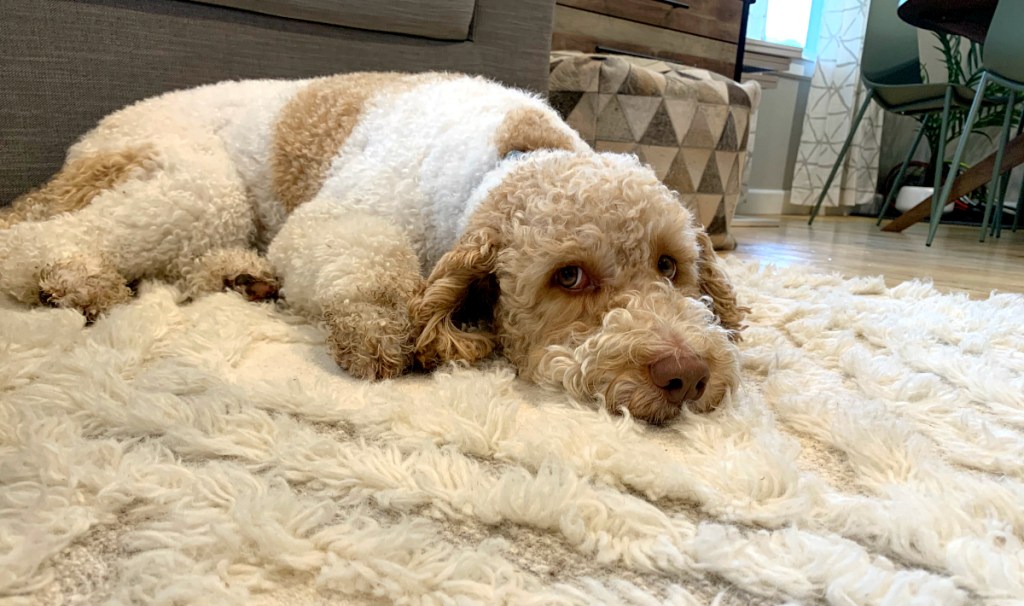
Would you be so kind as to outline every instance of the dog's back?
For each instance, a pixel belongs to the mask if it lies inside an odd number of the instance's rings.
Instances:
[[[267,267],[255,268],[243,250],[266,247],[297,208],[319,203],[386,219],[405,232],[425,267],[429,267],[456,239],[470,193],[507,152],[551,148],[587,150],[587,146],[540,98],[480,78],[456,74],[355,73],[308,80],[226,82],[167,94],[136,103],[108,116],[69,149],[64,167],[50,181],[0,212],[0,289],[27,303],[41,296],[51,303],[67,298],[39,291],[43,275],[92,275],[101,266],[119,300],[125,296],[121,283],[149,277],[173,280],[203,273],[206,290],[240,275],[266,275]],[[218,258],[238,259],[232,271],[225,271]]]
[[[397,93],[377,95],[367,101],[348,137],[338,148],[320,182],[307,188],[312,203],[339,204],[358,212],[379,215],[391,219],[408,234],[427,267],[452,246],[466,215],[473,210],[466,207],[473,191],[508,152],[547,149],[588,150],[587,146],[547,105],[534,96],[483,79],[434,73]],[[281,192],[280,199],[289,200],[288,192]],[[279,128],[278,145],[285,138]]]
[[[263,231],[261,239],[265,245],[294,208],[320,196],[395,217],[413,232],[450,235],[456,226],[443,218],[459,216],[456,205],[464,203],[473,187],[508,151],[546,148],[583,149],[586,145],[538,97],[479,78],[456,74],[355,73],[308,80],[226,82],[167,94],[136,103],[108,116],[69,149],[64,167],[50,181],[0,211],[0,229],[22,221],[38,221],[86,207],[100,194],[160,163],[167,148],[186,145],[201,155],[207,147],[221,147],[237,172]]]
[[[11,205],[0,209],[0,229],[25,221],[40,221],[85,208],[97,196],[142,173],[155,168],[167,147],[187,143],[193,144],[214,139],[224,145],[249,187],[260,185],[260,167],[269,161],[273,128],[284,105],[310,81],[251,80],[239,82],[226,82],[172,92],[137,102],[107,116],[68,149],[64,165],[48,182],[16,199]]]

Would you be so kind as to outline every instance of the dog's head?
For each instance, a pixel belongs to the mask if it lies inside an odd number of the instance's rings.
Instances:
[[[411,303],[411,315],[421,331],[415,348],[419,361],[428,368],[447,361],[476,361],[499,347],[527,381],[562,387],[577,398],[601,401],[613,412],[625,407],[633,416],[659,424],[677,416],[685,404],[702,411],[717,407],[738,382],[738,362],[734,344],[745,310],[737,306],[733,289],[720,268],[709,239],[670,190],[632,156],[565,152],[534,152],[508,169],[473,213],[462,238],[434,267],[424,292]]]

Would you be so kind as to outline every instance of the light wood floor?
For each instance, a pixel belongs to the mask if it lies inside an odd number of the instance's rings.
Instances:
[[[780,266],[808,265],[820,270],[852,276],[884,275],[889,286],[914,278],[931,278],[937,287],[945,292],[966,291],[974,298],[985,298],[992,291],[1024,293],[1024,229],[1014,233],[1004,230],[1001,238],[978,243],[978,228],[941,225],[931,248],[925,246],[927,223],[918,224],[899,234],[881,232],[872,219],[855,217],[819,217],[810,228],[805,217],[785,216],[774,226],[734,226],[733,231],[739,243],[737,250],[721,254],[773,263]]]

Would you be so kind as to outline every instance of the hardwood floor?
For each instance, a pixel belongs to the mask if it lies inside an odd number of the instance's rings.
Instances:
[[[733,231],[739,243],[737,250],[721,254],[781,265],[809,265],[820,271],[834,271],[848,276],[884,275],[889,286],[914,278],[931,278],[938,289],[948,292],[960,291],[969,293],[972,298],[985,298],[992,291],[1024,293],[1024,229],[1014,233],[1004,229],[1001,239],[988,238],[984,243],[978,242],[978,228],[942,225],[931,248],[924,245],[928,224],[920,223],[901,233],[884,233],[874,225],[874,219],[855,217],[819,217],[811,227],[807,226],[807,217],[783,216],[776,226],[734,226]]]

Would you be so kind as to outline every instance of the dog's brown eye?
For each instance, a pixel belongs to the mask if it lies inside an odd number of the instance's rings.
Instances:
[[[658,265],[657,263],[658,270],[661,274],[670,280],[675,278],[677,271],[677,265],[675,259],[666,255],[662,255],[658,260]]]
[[[555,272],[554,280],[557,285],[567,290],[574,291],[579,291],[585,289],[590,283],[589,276],[578,266],[567,266],[561,268]]]

